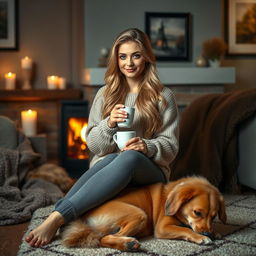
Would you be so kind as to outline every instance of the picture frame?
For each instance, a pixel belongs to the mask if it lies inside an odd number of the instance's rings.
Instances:
[[[227,45],[227,55],[234,55],[241,56],[252,55],[256,55],[256,24],[251,24],[251,22],[246,22],[253,14],[254,20],[256,16],[256,0],[225,0],[225,34]]]
[[[0,0],[0,50],[17,50],[17,14],[18,16],[17,9],[17,0]]]
[[[189,13],[169,13],[149,12],[145,12],[145,30],[151,42],[153,50],[157,60],[162,61],[189,61],[191,49],[190,48],[191,37],[190,32],[190,23],[191,18]]]

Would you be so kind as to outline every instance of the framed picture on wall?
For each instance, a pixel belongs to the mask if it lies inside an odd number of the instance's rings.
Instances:
[[[189,61],[190,57],[190,40],[191,42],[190,33],[190,13],[167,13],[145,12],[145,30],[149,37],[151,41],[152,47],[157,60],[162,61]]]
[[[225,20],[226,24],[225,29],[226,38],[228,46],[228,55],[256,55],[256,0],[225,0],[225,13],[226,15]]]
[[[0,50],[16,50],[17,48],[17,0],[0,0]]]

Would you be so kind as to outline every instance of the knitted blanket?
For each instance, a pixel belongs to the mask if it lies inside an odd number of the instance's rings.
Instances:
[[[23,133],[19,132],[18,135],[18,147],[15,149],[0,148],[0,221],[0,225],[14,224],[23,222],[31,219],[33,212],[37,209],[54,203],[63,196],[61,190],[55,185],[49,182],[39,179],[32,179],[26,180],[25,176],[27,172],[35,167],[36,163],[40,156],[40,155],[34,152],[29,140]]]
[[[183,176],[195,174],[204,176],[215,185],[228,192],[238,192],[239,188],[237,178],[237,169],[239,162],[239,157],[237,151],[237,146],[239,126],[244,121],[256,113],[256,89],[244,90],[221,94],[209,94],[201,97],[196,100],[188,107],[182,113],[180,125],[180,150],[175,160],[172,164],[172,174],[171,179],[176,179]]]

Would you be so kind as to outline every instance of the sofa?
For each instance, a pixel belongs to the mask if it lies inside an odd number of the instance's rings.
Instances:
[[[171,175],[171,179],[175,179],[189,175],[201,175],[207,178],[211,183],[220,188],[222,192],[240,193],[243,185],[256,189],[256,172],[254,169],[256,166],[256,159],[255,155],[256,149],[256,120],[255,116],[256,110],[256,89],[234,91],[221,94],[209,94],[201,96],[191,103],[181,114],[180,127],[180,136],[179,141],[180,145],[178,154],[171,166],[172,171]]]
[[[242,123],[239,128],[238,141],[238,148],[239,164],[237,172],[238,174],[238,179],[241,184],[247,186],[251,188],[256,189],[256,115],[255,113],[252,117]]]
[[[0,225],[5,225],[21,223],[30,219],[34,210],[51,204],[55,202],[63,196],[63,193],[57,185],[45,179],[39,177],[35,178],[27,174],[32,173],[37,173],[38,168],[45,165],[44,161],[45,157],[40,152],[36,152],[34,149],[30,139],[18,128],[14,122],[7,117],[3,116],[0,116],[0,193],[1,197],[0,220]]]
[[[0,214],[0,247],[1,255],[16,256],[23,235],[27,228],[33,213],[36,209],[53,204],[65,194],[70,188],[74,182],[63,168],[55,164],[47,163],[46,146],[45,136],[41,136],[26,137],[20,129],[16,126],[15,122],[5,116],[0,116],[0,199],[1,203]]]

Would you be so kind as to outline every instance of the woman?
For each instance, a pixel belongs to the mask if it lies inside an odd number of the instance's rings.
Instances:
[[[90,111],[88,126],[86,133],[88,147],[94,155],[90,163],[91,168],[84,173],[64,198],[57,202],[54,210],[42,224],[30,232],[26,239],[29,244],[36,247],[42,246],[50,242],[61,225],[75,219],[90,209],[102,203],[116,195],[127,186],[141,186],[159,182],[168,182],[170,171],[169,166],[178,151],[178,113],[174,97],[170,89],[163,87],[158,78],[156,72],[155,61],[150,42],[146,34],[137,29],[128,29],[120,34],[113,44],[105,77],[106,85],[99,90],[95,98]],[[128,114],[121,109],[125,106],[135,106],[135,115],[131,129],[136,131],[136,137],[129,140],[120,154],[112,136],[119,130],[117,124],[124,121]]]

